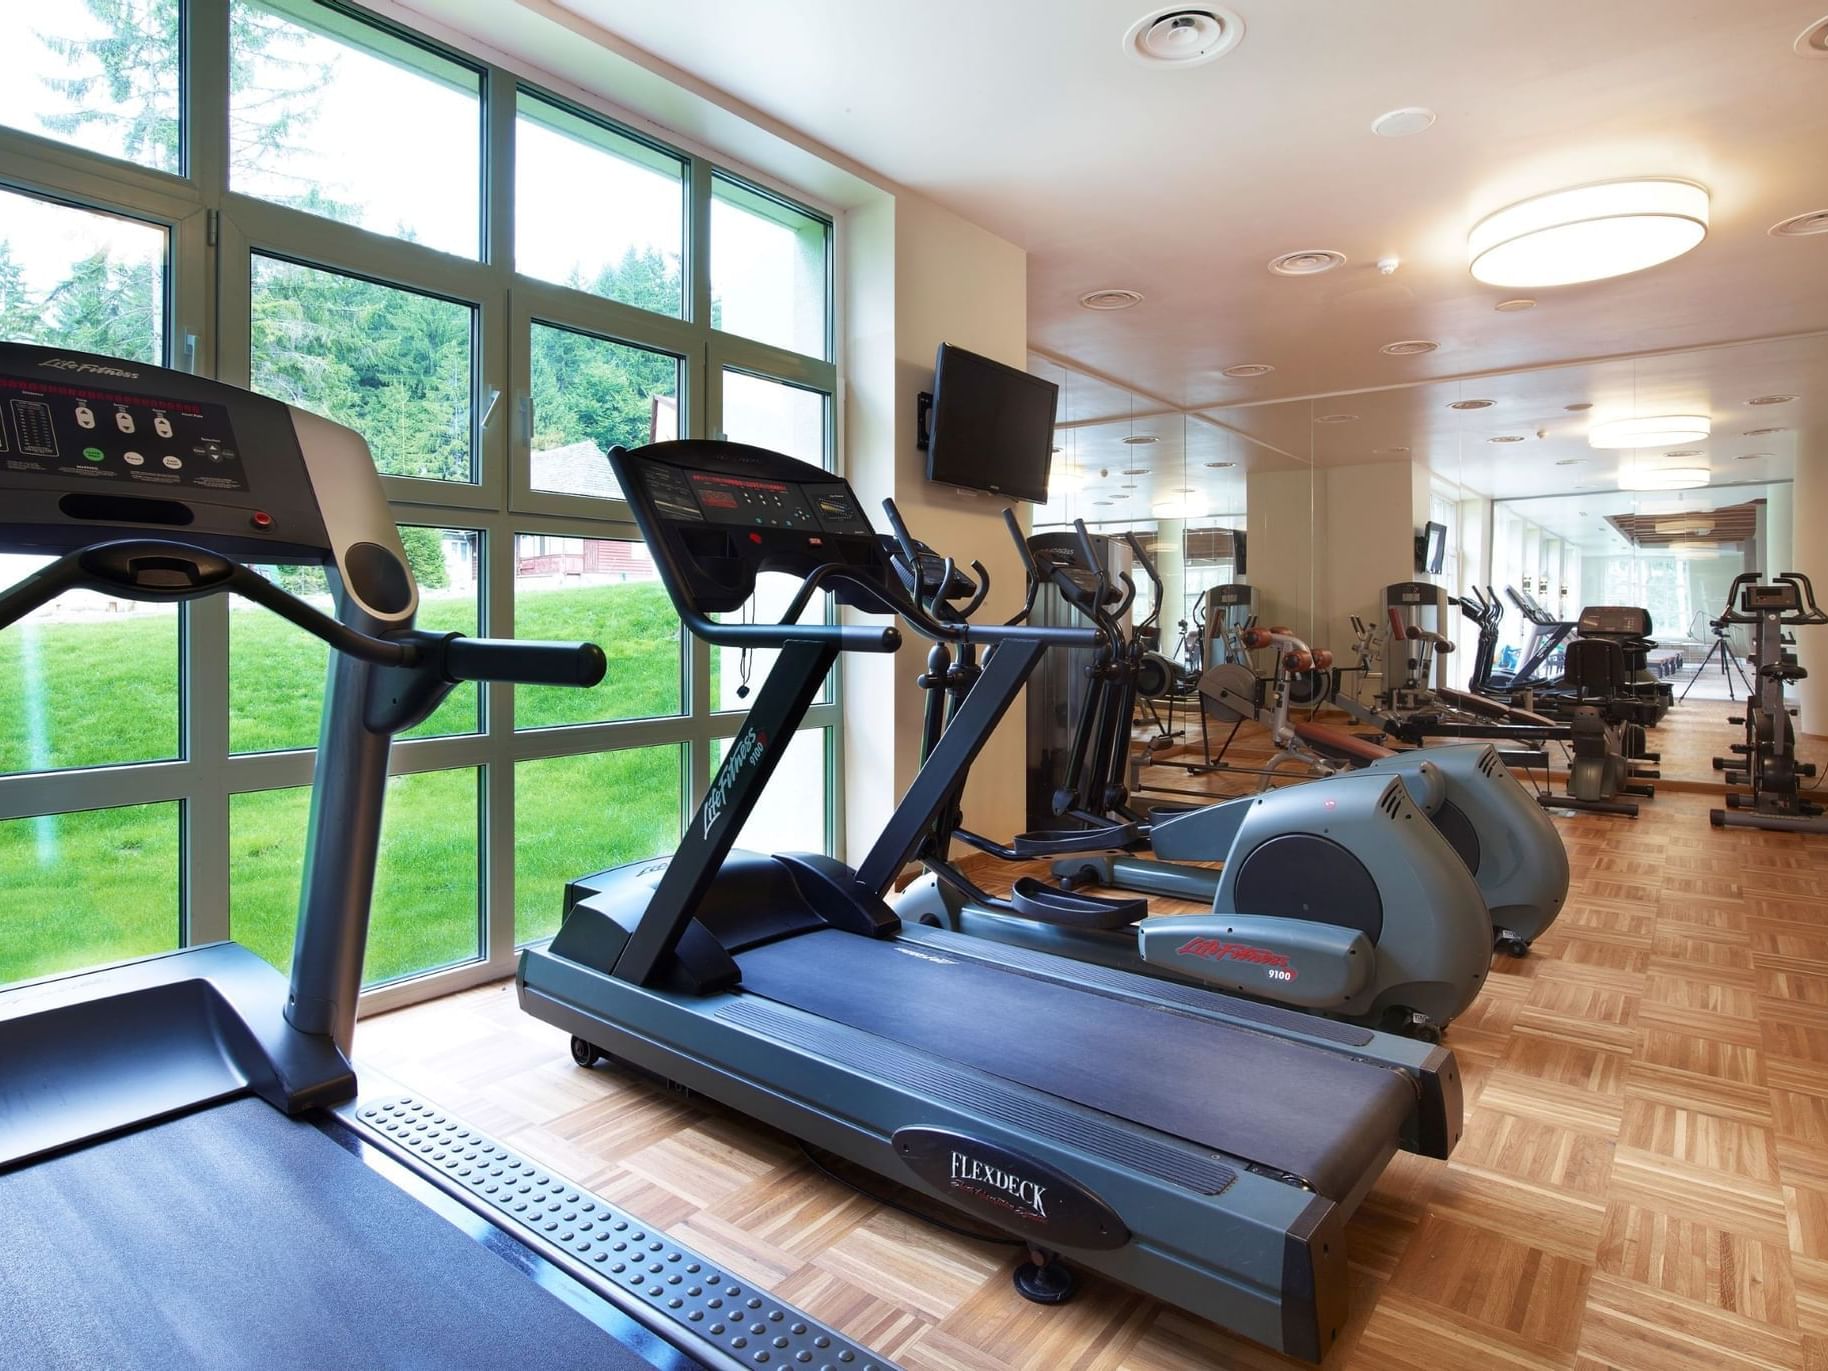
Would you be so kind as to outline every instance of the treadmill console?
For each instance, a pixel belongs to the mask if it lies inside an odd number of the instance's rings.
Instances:
[[[1215,606],[1223,608],[1240,607],[1250,607],[1254,605],[1254,589],[1247,585],[1232,583],[1208,588],[1207,594],[1209,606]]]
[[[26,344],[0,343],[0,534],[12,550],[62,553],[114,537],[155,536],[199,543],[235,558],[287,563],[333,561],[332,544],[288,405],[203,378],[135,362]]]
[[[1780,581],[1775,583],[1745,585],[1741,592],[1741,610],[1747,614],[1784,613],[1800,613],[1802,606],[1800,591],[1794,582]]]
[[[761,448],[729,442],[685,440],[611,451],[610,461],[632,510],[668,580],[670,590],[702,614],[738,610],[753,595],[756,575],[768,571],[805,577],[819,566],[835,562],[883,587],[899,587],[899,579],[849,483],[825,469]],[[831,588],[841,604],[850,602],[841,581]]]
[[[1589,606],[1583,608],[1577,626],[1579,634],[1583,636],[1626,637],[1648,637],[1652,630],[1651,617],[1645,608],[1631,606]]]

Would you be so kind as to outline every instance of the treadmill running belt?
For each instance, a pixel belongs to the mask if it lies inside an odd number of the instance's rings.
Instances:
[[[424,1368],[428,1371],[526,1366],[629,1371],[651,1363],[375,1172],[309,1123],[288,1120],[262,1101],[243,1099],[0,1175],[0,1371],[94,1371],[98,1368]]]
[[[938,951],[824,929],[744,951],[738,958],[743,990],[1240,1158],[1300,1176],[1327,1198],[1343,1199],[1395,1142],[1417,1099],[1413,1085],[1395,1071],[1273,1037],[946,956]]]

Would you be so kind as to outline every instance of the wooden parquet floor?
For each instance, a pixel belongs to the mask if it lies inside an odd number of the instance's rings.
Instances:
[[[1355,1303],[1349,1329],[1327,1366],[1385,1371],[1565,1368],[1600,1371],[1828,1371],[1828,838],[1710,828],[1704,794],[1661,794],[1637,822],[1589,815],[1560,819],[1576,878],[1567,911],[1526,961],[1499,960],[1483,998],[1449,1033],[1467,1086],[1468,1131],[1450,1162],[1399,1155],[1350,1225]],[[576,1069],[562,1034],[519,1013],[510,986],[495,985],[364,1022],[358,1041],[362,1060],[913,1368],[1159,1371],[1294,1365],[1192,1316],[1090,1276],[1073,1304],[1049,1310],[1026,1303],[1009,1286],[1010,1253],[928,1228],[819,1175],[789,1138],[712,1107],[600,1069]]]

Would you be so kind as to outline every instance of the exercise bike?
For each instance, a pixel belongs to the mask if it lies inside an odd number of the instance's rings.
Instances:
[[[1785,688],[1808,674],[1787,649],[1787,628],[1828,624],[1828,614],[1817,606],[1809,578],[1801,572],[1783,572],[1766,584],[1754,572],[1735,577],[1720,622],[1750,624],[1753,629],[1753,672],[1758,688],[1747,700],[1745,713],[1729,721],[1743,725],[1745,741],[1732,746],[1733,757],[1715,757],[1712,762],[1730,784],[1748,788],[1726,796],[1727,807],[1713,809],[1709,817],[1715,827],[1736,826],[1800,832],[1828,832],[1828,817],[1822,805],[1803,797],[1801,781],[1816,776],[1815,765],[1798,760],[1792,711],[1784,701]]]

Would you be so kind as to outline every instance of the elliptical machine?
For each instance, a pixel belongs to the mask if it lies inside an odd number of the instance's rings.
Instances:
[[[1735,826],[1802,832],[1828,832],[1828,817],[1822,805],[1804,798],[1800,781],[1816,776],[1816,766],[1796,758],[1793,712],[1784,702],[1785,687],[1808,674],[1787,649],[1786,628],[1828,625],[1828,614],[1817,606],[1809,578],[1801,572],[1783,572],[1764,584],[1756,573],[1741,573],[1730,586],[1727,607],[1718,622],[1751,624],[1753,631],[1753,670],[1758,690],[1748,698],[1744,715],[1729,720],[1744,727],[1746,741],[1732,746],[1733,757],[1715,757],[1712,762],[1730,784],[1748,789],[1726,795],[1727,808],[1713,808],[1709,816],[1714,827]]]

